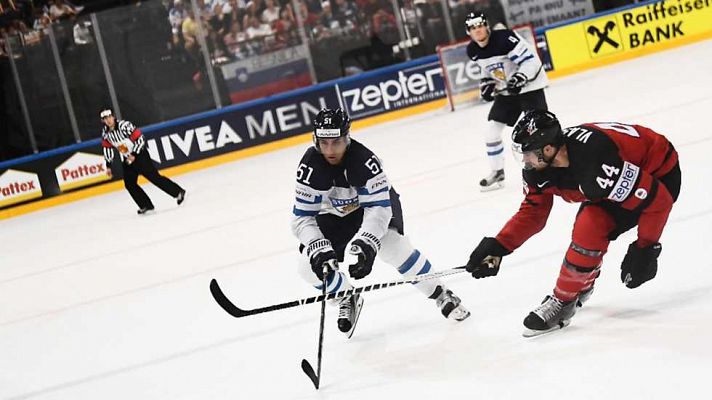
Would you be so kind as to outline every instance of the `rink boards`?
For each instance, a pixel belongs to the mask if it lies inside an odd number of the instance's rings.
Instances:
[[[353,119],[355,129],[446,107],[444,80],[437,57],[433,55],[416,60],[258,100],[252,101],[141,128],[146,137],[149,155],[166,176],[170,176],[220,164],[309,141],[309,131],[312,117],[323,107],[343,107]],[[554,78],[680,46],[712,37],[712,26],[704,22],[712,19],[710,0],[683,2],[649,2],[607,13],[548,27],[537,34],[544,34],[554,68],[548,75]],[[108,192],[123,189],[119,167],[112,180],[106,175],[100,141],[97,139],[35,155],[0,163],[0,219]]]

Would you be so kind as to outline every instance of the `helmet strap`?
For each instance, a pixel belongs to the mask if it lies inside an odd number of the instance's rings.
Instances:
[[[558,154],[561,146],[555,146],[556,151],[555,152],[551,157],[547,159],[544,155],[544,150],[543,146],[541,149],[536,150],[536,153],[538,157],[539,162],[541,162],[545,163],[547,167],[550,167],[552,163]]]

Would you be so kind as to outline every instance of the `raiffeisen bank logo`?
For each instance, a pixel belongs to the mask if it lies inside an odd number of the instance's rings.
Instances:
[[[436,64],[426,69],[419,68],[414,71],[404,70],[398,71],[396,78],[384,80],[361,87],[345,90],[341,94],[344,105],[348,106],[349,114],[353,117],[363,116],[405,107],[444,97],[445,93],[442,81],[442,73],[440,67]]]
[[[598,20],[591,24],[585,24],[586,39],[588,44],[591,58],[594,58],[619,52],[623,50],[621,35],[616,22],[615,18]]]

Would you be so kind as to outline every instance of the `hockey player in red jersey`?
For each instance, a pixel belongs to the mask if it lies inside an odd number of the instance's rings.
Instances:
[[[555,115],[546,111],[529,111],[516,125],[512,134],[513,146],[524,165],[523,172],[525,197],[519,209],[495,237],[484,237],[471,255],[466,268],[476,279],[498,274],[502,257],[511,253],[544,228],[556,195],[568,202],[582,202],[574,223],[571,243],[565,255],[553,293],[525,318],[525,337],[534,336],[567,326],[576,311],[591,295],[610,241],[637,225],[637,239],[630,244],[621,265],[621,280],[629,288],[635,288],[654,278],[657,272],[657,260],[662,248],[659,240],[673,205],[679,195],[681,176],[677,153],[672,144],[663,136],[646,127],[619,123],[589,123],[562,129]]]

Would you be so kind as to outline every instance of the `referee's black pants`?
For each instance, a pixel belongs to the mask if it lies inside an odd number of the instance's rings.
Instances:
[[[149,156],[147,151],[143,151],[136,155],[133,163],[129,164],[122,162],[124,185],[139,208],[152,208],[154,207],[150,199],[142,188],[137,184],[138,176],[142,175],[148,180],[166,193],[175,198],[183,189],[173,181],[161,175],[156,168]]]

